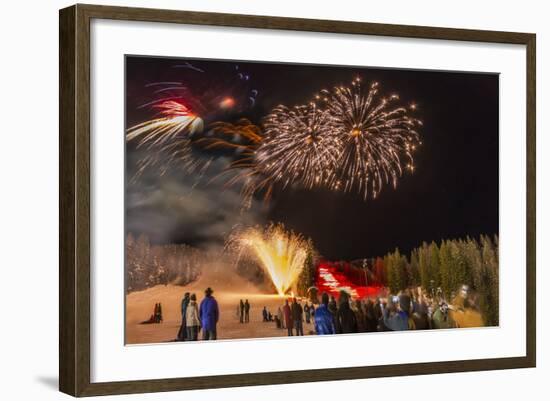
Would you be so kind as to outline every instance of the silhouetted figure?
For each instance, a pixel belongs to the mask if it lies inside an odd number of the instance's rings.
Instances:
[[[244,319],[245,323],[249,323],[249,317],[250,305],[248,301],[248,299],[246,299],[244,305],[244,310],[245,314]]]
[[[337,316],[338,310],[337,304],[334,296],[332,295],[331,294],[330,299],[330,300],[327,307],[329,311],[332,315],[333,317],[333,321],[336,332],[336,333],[340,333],[339,328]]]
[[[292,336],[293,334],[293,323],[292,318],[291,309],[289,305],[288,300],[285,300],[285,304],[283,307],[284,320],[286,328],[287,328],[288,336]]]
[[[240,323],[243,323],[244,321],[244,312],[245,306],[243,301],[241,298],[239,305],[239,309]]]
[[[358,299],[357,299],[354,306],[353,310],[355,314],[356,318],[357,326],[357,332],[366,332],[366,319],[364,309],[362,302]]]
[[[161,303],[157,303],[155,309],[155,322],[157,323],[161,323],[163,320],[162,312],[162,308]]]
[[[311,316],[310,311],[310,306],[309,308],[307,301],[303,309],[305,317],[306,323],[310,323]]]
[[[365,315],[366,331],[369,332],[373,332],[377,331],[378,319],[375,312],[375,307],[373,302],[370,298],[366,304],[365,311]]]
[[[301,305],[297,302],[296,298],[294,298],[293,301],[291,311],[293,324],[296,330],[296,335],[299,336],[303,336],[303,310]]]

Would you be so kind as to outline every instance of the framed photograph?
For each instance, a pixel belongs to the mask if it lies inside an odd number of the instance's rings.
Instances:
[[[535,34],[82,5],[60,10],[60,390],[74,396],[85,396],[534,367],[536,359],[535,260]]]

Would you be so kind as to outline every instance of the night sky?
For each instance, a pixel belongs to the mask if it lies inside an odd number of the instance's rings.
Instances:
[[[333,260],[351,260],[359,258],[381,256],[397,247],[406,252],[426,241],[498,233],[498,155],[499,79],[497,74],[466,73],[290,64],[270,64],[257,62],[193,60],[126,56],[126,92],[127,128],[154,117],[154,111],[138,107],[154,98],[150,83],[162,81],[177,81],[189,86],[199,99],[225,90],[242,91],[242,104],[236,112],[221,115],[204,110],[206,123],[220,119],[231,123],[243,116],[257,124],[275,106],[281,103],[290,106],[307,103],[320,89],[349,84],[354,77],[361,76],[364,82],[379,81],[381,94],[398,93],[403,104],[414,102],[419,106],[416,115],[425,124],[419,128],[422,144],[415,154],[415,170],[413,174],[404,173],[395,189],[390,185],[384,185],[378,198],[365,201],[360,195],[322,190],[288,189],[276,192],[268,207],[256,202],[248,213],[239,214],[239,192],[222,192],[220,185],[193,187],[194,178],[180,169],[174,169],[161,178],[156,170],[147,171],[139,182],[126,185],[126,230],[136,235],[144,233],[155,243],[184,243],[205,248],[214,245],[221,245],[234,223],[263,224],[269,221],[283,222],[285,226],[312,238],[317,249],[324,257]],[[139,150],[127,145],[127,178],[133,174]],[[187,61],[196,69],[179,67]],[[253,100],[248,100],[251,90],[258,91]]]

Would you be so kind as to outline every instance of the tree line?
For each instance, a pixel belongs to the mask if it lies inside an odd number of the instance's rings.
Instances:
[[[147,236],[141,235],[136,238],[130,232],[126,239],[126,257],[125,262],[126,288],[127,292],[137,291],[161,284],[185,285],[197,279],[205,262],[205,256],[203,252],[195,248],[183,244],[151,245]]]
[[[433,294],[440,293],[446,300],[451,300],[461,285],[468,285],[478,296],[478,305],[488,325],[498,325],[499,307],[499,287],[498,236],[491,237],[483,235],[477,240],[469,237],[462,239],[442,240],[439,244],[435,242],[428,243],[424,242],[420,247],[413,249],[409,255],[402,255],[397,247],[394,252],[389,253],[382,258],[377,258],[374,263],[374,277],[380,283],[388,287],[394,293],[406,288],[419,286]]]
[[[398,248],[382,257],[378,257],[371,260],[367,267],[368,284],[386,287],[394,294],[411,287],[421,287],[430,294],[439,296],[451,301],[455,294],[462,285],[468,285],[477,295],[478,306],[485,319],[486,324],[491,326],[498,325],[499,307],[499,289],[498,236],[491,237],[483,235],[478,239],[471,238],[442,240],[439,244],[434,241],[430,243],[425,242],[420,246],[415,248],[408,254],[402,254]],[[298,280],[297,286],[299,295],[305,296],[308,288],[315,285],[316,267],[315,259],[318,258],[312,245],[303,270]]]

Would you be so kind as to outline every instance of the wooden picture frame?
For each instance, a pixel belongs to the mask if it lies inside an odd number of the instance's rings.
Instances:
[[[536,38],[534,34],[336,21],[148,9],[85,5],[76,5],[60,11],[59,23],[60,31],[60,204],[60,264],[59,387],[62,392],[75,396],[87,396],[275,384],[457,372],[534,367],[536,363],[536,325],[535,218],[536,214],[535,153],[535,54]],[[526,137],[527,147],[527,202],[526,315],[526,356],[519,357],[375,366],[228,375],[94,383],[90,379],[90,253],[90,21],[95,18],[101,19],[191,24],[230,27],[253,28],[416,38],[526,45],[527,99]]]

